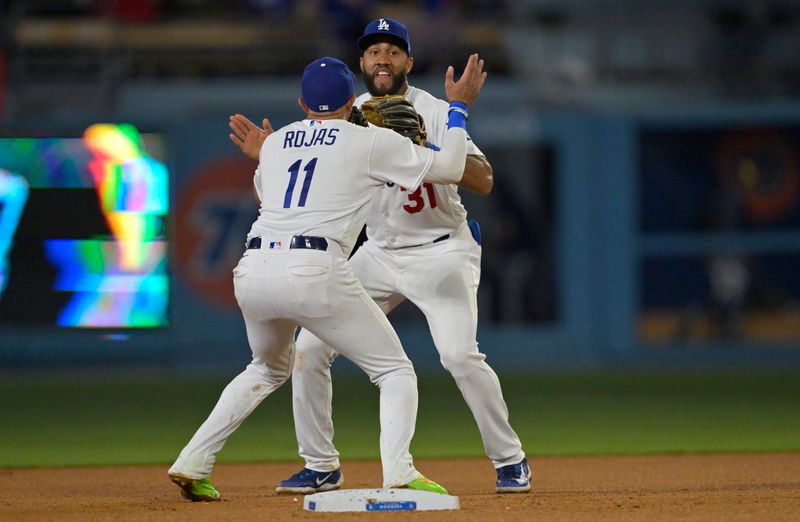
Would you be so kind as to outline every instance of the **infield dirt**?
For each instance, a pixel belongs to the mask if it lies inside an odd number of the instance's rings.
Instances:
[[[177,488],[167,478],[167,466],[0,469],[0,521],[96,521],[105,520],[136,521],[189,520],[193,522],[231,520],[238,522],[274,520],[387,520],[608,521],[763,521],[800,520],[800,453],[757,454],[557,457],[530,457],[534,474],[532,494],[499,495],[494,493],[494,471],[487,459],[416,460],[417,468],[461,498],[461,511],[366,513],[316,513],[304,511],[301,496],[276,495],[274,485],[299,469],[299,463],[218,464],[212,479],[225,499],[215,503],[192,503],[181,499]],[[379,462],[346,462],[343,467],[346,488],[373,488],[381,486]]]

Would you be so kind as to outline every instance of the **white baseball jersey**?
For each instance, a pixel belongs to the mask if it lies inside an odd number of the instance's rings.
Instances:
[[[300,235],[319,236],[338,242],[346,253],[351,251],[365,220],[375,192],[388,184],[407,187],[413,193],[424,179],[440,183],[452,183],[462,177],[465,155],[465,130],[456,128],[451,131],[453,146],[446,147],[440,152],[417,146],[393,131],[372,126],[365,128],[340,120],[304,120],[287,125],[268,136],[261,148],[259,165],[254,180],[261,202],[260,215],[248,234],[248,238],[256,236],[274,237]]]
[[[413,188],[395,185],[387,185],[383,187],[371,209],[367,221],[367,236],[377,247],[390,249],[414,246],[430,243],[446,234],[454,234],[465,222],[467,213],[461,201],[456,185],[438,185],[423,183],[421,187]],[[439,147],[443,142],[447,126],[449,103],[434,96],[423,90],[409,86],[405,95],[424,120],[429,142]],[[468,136],[467,155],[484,155]],[[356,106],[372,98],[368,92],[356,98]]]

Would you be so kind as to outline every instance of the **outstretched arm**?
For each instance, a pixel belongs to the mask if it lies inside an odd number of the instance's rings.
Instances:
[[[450,102],[462,102],[468,106],[472,105],[480,92],[488,74],[483,71],[484,60],[480,59],[477,54],[473,54],[469,58],[461,79],[457,82],[453,82],[454,72],[452,66],[448,68],[445,81],[445,91]],[[461,180],[456,184],[481,195],[487,195],[491,191],[493,183],[492,168],[485,158],[475,155],[467,155],[463,174]]]
[[[425,177],[425,181],[443,184],[450,183],[461,183],[467,171],[466,158],[466,122],[468,114],[468,108],[477,98],[484,84],[487,74],[483,71],[484,61],[475,53],[470,56],[459,81],[454,81],[454,70],[452,66],[448,67],[445,76],[445,90],[450,106],[448,117],[448,128],[445,134],[441,150],[436,153],[430,168]],[[451,170],[458,163],[457,171]]]
[[[229,134],[231,141],[240,148],[243,154],[252,159],[258,161],[261,146],[265,140],[273,131],[268,119],[264,118],[262,122],[263,128],[260,128],[243,115],[236,114],[229,117],[229,126],[233,132]]]

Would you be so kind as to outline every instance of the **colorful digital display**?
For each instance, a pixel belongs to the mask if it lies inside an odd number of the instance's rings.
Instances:
[[[163,143],[158,135],[142,135],[132,125],[96,124],[88,128],[81,137],[61,138],[0,138],[0,214],[0,322],[15,324],[49,324],[64,327],[99,328],[125,327],[136,328],[164,327],[168,324],[169,285],[166,219],[169,211],[169,173],[163,159],[152,154],[152,148],[160,153]]]
[[[0,168],[0,297],[5,289],[8,276],[8,262],[7,257],[18,222],[28,196],[28,184],[25,178]]]

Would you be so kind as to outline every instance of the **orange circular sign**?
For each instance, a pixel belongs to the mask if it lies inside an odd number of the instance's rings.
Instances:
[[[717,151],[718,171],[724,183],[731,187],[741,200],[743,206],[752,222],[760,224],[767,224],[779,220],[792,212],[798,203],[800,192],[800,160],[797,153],[797,144],[784,134],[769,130],[736,131],[724,137]]]

